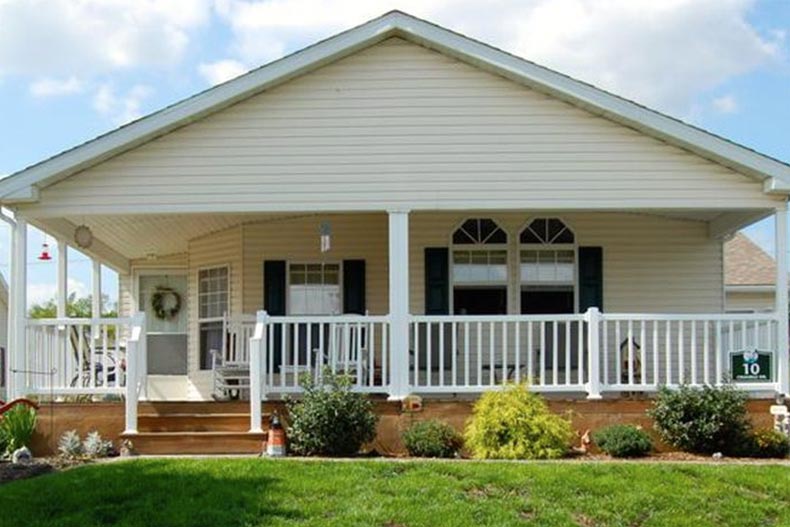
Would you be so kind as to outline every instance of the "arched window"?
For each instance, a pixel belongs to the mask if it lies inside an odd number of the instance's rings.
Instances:
[[[507,235],[495,221],[489,218],[475,218],[467,220],[453,232],[452,243],[453,313],[458,314],[505,314],[507,310],[507,281],[508,276]]]
[[[526,314],[548,314],[571,313],[575,311],[576,240],[574,232],[559,218],[535,218],[520,232],[520,268],[519,273],[521,285],[521,313]]]

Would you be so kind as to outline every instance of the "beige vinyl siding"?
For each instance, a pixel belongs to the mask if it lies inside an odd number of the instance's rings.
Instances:
[[[243,309],[245,313],[253,313],[263,308],[263,260],[283,260],[302,263],[333,262],[339,263],[347,259],[364,259],[366,263],[366,302],[368,311],[374,315],[386,314],[388,310],[388,219],[385,213],[364,214],[326,215],[276,220],[247,224],[243,228],[243,258],[244,278]],[[319,228],[322,221],[328,221],[331,226],[331,250],[323,255],[320,251]]]
[[[511,270],[508,305],[511,313],[519,312],[519,293],[517,267],[517,235],[530,219],[536,217],[560,217],[575,232],[578,245],[603,247],[604,308],[610,312],[681,313],[719,313],[723,308],[721,241],[708,238],[707,223],[636,214],[614,213],[547,213],[543,212],[505,213],[438,213],[419,212],[411,214],[410,233],[410,303],[412,314],[424,314],[424,248],[429,247],[448,247],[453,228],[469,217],[492,217],[509,234]]]
[[[735,289],[727,289],[725,293],[726,297],[726,310],[733,312],[746,312],[751,311],[762,312],[773,311],[775,306],[774,303],[774,291],[758,292],[746,292]]]
[[[45,215],[137,212],[375,210],[406,206],[412,209],[481,209],[485,208],[536,209],[695,208],[762,208],[774,206],[779,198],[763,195],[762,184],[717,164],[503,78],[400,39],[391,39],[258,95],[42,190],[40,203],[22,207],[28,215]]]

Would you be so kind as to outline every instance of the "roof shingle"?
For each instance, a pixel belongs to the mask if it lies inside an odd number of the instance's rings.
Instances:
[[[776,266],[774,258],[767,253],[744,234],[738,232],[732,239],[724,244],[724,270],[725,286],[747,286],[774,285],[776,281]]]

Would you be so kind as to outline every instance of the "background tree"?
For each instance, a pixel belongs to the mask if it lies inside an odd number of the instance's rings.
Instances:
[[[76,291],[68,295],[66,306],[66,313],[68,318],[91,318],[92,314],[92,294],[85,297],[77,298]],[[34,319],[53,318],[57,318],[57,304],[55,298],[38,304],[32,305],[29,310],[29,316]],[[101,314],[107,317],[117,317],[117,304],[110,303],[108,295],[102,295],[102,306],[111,306],[110,310],[106,310]]]

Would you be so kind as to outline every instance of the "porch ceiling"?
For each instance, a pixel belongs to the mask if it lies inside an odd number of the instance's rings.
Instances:
[[[128,260],[141,259],[152,255],[163,256],[187,252],[190,240],[245,223],[268,221],[312,214],[307,212],[303,214],[182,214],[160,215],[110,215],[70,216],[62,219],[63,224],[76,226],[84,224],[90,227],[96,239]],[[737,211],[707,210],[645,210],[635,211],[608,211],[613,212],[635,212],[677,219],[709,223],[711,236],[721,236],[726,235],[767,215],[771,211],[741,210]],[[60,234],[64,236],[70,229],[61,229]],[[67,243],[73,241],[66,236]],[[47,224],[41,224],[46,231]]]
[[[152,254],[162,256],[187,252],[189,240],[238,225],[246,221],[261,218],[261,215],[177,214],[175,215],[109,215],[78,217],[74,216],[65,218],[75,225],[83,224],[89,226],[95,237],[130,260],[144,258]]]

